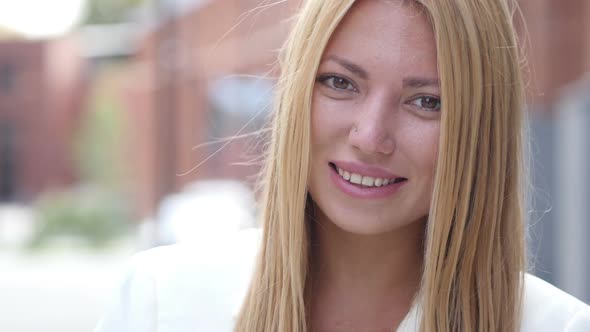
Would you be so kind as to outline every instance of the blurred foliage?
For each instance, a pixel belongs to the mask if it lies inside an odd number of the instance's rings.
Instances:
[[[30,244],[30,248],[42,248],[52,243],[55,239],[66,238],[78,240],[91,247],[104,247],[119,237],[127,233],[128,229],[127,217],[128,213],[127,208],[123,203],[122,199],[111,192],[94,187],[82,187],[72,191],[56,192],[48,193],[38,200],[36,206],[37,215],[40,221]]]
[[[150,0],[88,0],[88,9],[86,18],[84,24],[108,24],[119,23],[127,21],[129,14],[133,9],[137,8]]]
[[[44,247],[55,239],[65,237],[82,241],[93,247],[105,246],[128,230],[131,212],[130,200],[125,198],[126,176],[124,153],[125,140],[123,119],[124,109],[120,99],[120,69],[116,66],[108,67],[98,70],[94,80],[88,106],[81,123],[73,148],[81,185],[77,187],[59,192],[48,192],[36,202],[36,210],[39,221],[31,244],[33,248]]]
[[[123,160],[124,152],[122,151],[124,138],[123,130],[123,108],[117,97],[117,87],[113,85],[109,72],[105,72],[102,76],[97,79],[94,94],[91,98],[89,109],[82,121],[78,137],[74,144],[74,153],[78,169],[81,177],[84,181],[99,185],[114,190],[118,190],[124,177],[124,165]]]

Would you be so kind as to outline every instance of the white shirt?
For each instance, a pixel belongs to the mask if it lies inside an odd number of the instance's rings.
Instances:
[[[123,282],[116,301],[96,328],[95,332],[220,332],[231,331],[249,283],[258,247],[260,233],[255,230],[248,230],[222,240],[216,241],[217,245],[211,246],[212,240],[202,245],[175,245],[156,248],[134,255],[130,269]],[[582,302],[538,278],[527,274],[525,280],[523,312],[520,332],[552,332],[557,331],[580,332],[590,332],[590,307]],[[413,332],[419,330],[419,306],[415,304],[399,327],[397,332]]]

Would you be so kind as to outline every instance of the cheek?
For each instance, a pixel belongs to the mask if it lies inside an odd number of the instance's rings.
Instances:
[[[342,137],[346,138],[348,125],[345,114],[345,110],[338,108],[335,104],[325,100],[325,98],[314,96],[312,104],[311,115],[311,142],[314,149],[330,146],[331,147],[335,146],[337,142],[341,142]]]
[[[432,181],[435,166],[437,159],[440,130],[439,121],[428,121],[412,127],[407,133],[405,141],[405,150],[414,165],[414,168],[420,172],[422,177],[428,177]]]
[[[312,103],[311,114],[310,120],[311,118],[311,125],[312,145],[316,145],[321,138],[321,132],[322,122],[324,121],[322,113],[319,108],[318,102],[314,100],[316,100],[315,95]]]

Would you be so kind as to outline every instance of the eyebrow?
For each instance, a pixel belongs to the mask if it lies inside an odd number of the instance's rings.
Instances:
[[[429,87],[439,87],[440,83],[438,79],[434,78],[414,77],[403,78],[402,83],[403,87],[419,88],[428,86]]]
[[[357,65],[349,61],[334,55],[330,55],[324,60],[326,61],[330,60],[335,62],[349,71],[354,74],[365,80],[369,77],[368,73],[364,69]]]
[[[438,87],[441,85],[437,78],[415,77],[407,77],[402,80],[402,87],[407,88]],[[358,65],[351,62],[335,55],[330,55],[323,61],[334,61],[347,70],[363,79],[367,80],[369,76],[368,72]]]

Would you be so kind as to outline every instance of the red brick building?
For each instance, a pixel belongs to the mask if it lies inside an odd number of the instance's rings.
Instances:
[[[36,41],[14,40],[0,42],[0,201],[29,201],[37,194],[47,189],[71,184],[76,178],[75,170],[71,159],[71,146],[79,112],[82,107],[84,86],[83,81],[83,61],[77,55],[76,43],[71,39],[65,38],[54,41]]]
[[[583,0],[519,0],[526,24],[529,39],[524,33],[522,39],[527,47],[526,52],[530,74],[529,81],[530,102],[541,111],[551,111],[553,104],[563,88],[571,83],[584,78],[590,70],[590,7],[590,2]]]
[[[250,132],[260,127],[266,118],[263,105],[270,103],[277,52],[283,42],[294,6],[294,2],[283,2],[255,10],[260,4],[260,0],[209,0],[170,19],[164,18],[143,40],[135,61],[133,78],[129,83],[129,112],[132,136],[131,145],[135,190],[142,216],[152,215],[159,199],[168,193],[181,189],[184,185],[197,179],[224,177],[246,180],[259,169],[255,166],[236,166],[231,163],[249,161],[261,151],[254,149],[249,152],[250,146],[248,140],[238,139],[216,152],[223,144],[196,147],[200,144],[235,135],[246,122],[252,120],[242,133]],[[261,110],[262,114],[253,119],[256,110]],[[194,168],[209,157],[208,161]]]
[[[129,96],[130,120],[133,137],[131,147],[136,195],[142,216],[152,215],[159,199],[168,193],[181,189],[183,185],[196,179],[211,177],[230,177],[243,179],[256,173],[257,167],[232,167],[231,162],[249,160],[243,153],[246,148],[244,140],[238,140],[216,153],[219,146],[192,149],[199,144],[235,134],[243,123],[253,116],[251,112],[240,113],[239,107],[228,105],[223,101],[236,100],[238,104],[248,104],[247,97],[242,99],[241,94],[256,95],[267,86],[272,86],[272,79],[258,89],[247,90],[258,84],[255,80],[229,75],[274,76],[277,51],[283,42],[289,27],[289,20],[301,0],[281,1],[268,6],[261,5],[261,0],[214,0],[210,1],[196,1],[197,5],[166,18],[166,10],[161,11],[163,18],[144,38],[134,64],[134,78],[130,81]],[[590,21],[583,18],[590,16],[590,2],[582,0],[519,0],[528,30],[522,38],[527,46],[528,75],[531,110],[550,113],[554,101],[562,87],[582,77],[590,68]],[[238,120],[228,115],[227,108],[238,108],[228,112],[238,116]],[[176,176],[192,170],[197,165],[201,165],[184,176]],[[200,162],[213,155],[204,165]],[[221,131],[215,126],[226,125]]]

